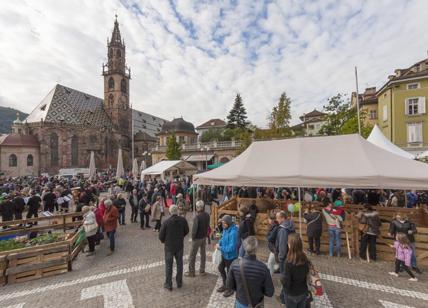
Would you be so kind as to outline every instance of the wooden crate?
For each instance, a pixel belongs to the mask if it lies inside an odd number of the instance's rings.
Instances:
[[[68,271],[69,247],[68,243],[59,243],[58,245],[49,248],[35,247],[31,250],[23,252],[13,253],[7,255],[8,265],[6,272],[8,283],[23,282],[64,273]]]
[[[8,261],[6,257],[7,256],[0,256],[0,286],[6,285],[7,281],[5,272],[7,268]]]

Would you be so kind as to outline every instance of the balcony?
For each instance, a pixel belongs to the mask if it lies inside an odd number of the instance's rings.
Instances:
[[[194,151],[207,149],[215,151],[215,150],[228,149],[236,149],[240,147],[242,142],[238,141],[220,141],[218,142],[214,141],[212,142],[201,143],[189,144],[182,144],[181,147],[182,151]],[[165,152],[167,148],[167,146],[163,146],[157,145],[156,147],[152,149],[152,151],[159,152]]]

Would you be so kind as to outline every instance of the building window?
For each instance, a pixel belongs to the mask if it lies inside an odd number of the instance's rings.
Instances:
[[[58,136],[56,133],[52,133],[50,136],[50,141],[51,159],[51,165],[54,166],[58,166],[59,161],[58,148]]]
[[[9,157],[9,167],[17,167],[17,156],[15,154],[11,154]]]
[[[78,150],[79,152],[78,145],[78,137],[75,135],[74,135],[71,140],[71,165],[74,166],[78,166]]]
[[[89,139],[90,145],[95,146],[97,142],[97,136],[95,135],[90,135]]]
[[[409,98],[405,100],[405,111],[406,115],[413,115],[424,114],[425,112],[425,97],[418,97],[416,98]]]
[[[370,110],[369,117],[371,120],[377,119],[377,110]]]
[[[407,126],[407,140],[409,144],[422,143],[423,141],[422,123],[420,122],[418,123],[408,123]]]
[[[407,84],[407,89],[409,90],[413,89],[417,89],[420,88],[420,84],[418,83],[410,83],[412,84]]]
[[[382,119],[383,121],[387,121],[388,119],[388,110],[387,105],[385,105],[383,106],[382,115]]]
[[[122,79],[121,82],[121,92],[125,94],[127,93],[127,87],[125,79]]]
[[[111,76],[108,81],[108,86],[109,90],[113,90],[114,88],[114,80]]]
[[[119,58],[121,57],[121,52],[119,48],[116,53],[116,57]]]
[[[33,166],[33,155],[29,154],[27,157],[27,166]]]

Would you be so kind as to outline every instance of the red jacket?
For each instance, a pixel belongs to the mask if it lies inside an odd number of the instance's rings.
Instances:
[[[109,209],[106,208],[103,219],[104,223],[104,231],[109,232],[115,230],[117,227],[119,213],[116,207],[112,205]]]
[[[98,206],[94,212],[95,213],[96,221],[99,226],[102,226],[104,224],[103,219],[105,211],[105,206],[103,202],[101,202]]]

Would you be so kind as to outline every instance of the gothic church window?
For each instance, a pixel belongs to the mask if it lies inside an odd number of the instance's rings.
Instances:
[[[118,51],[117,49],[116,56],[118,58],[122,57],[121,56],[121,53],[120,48]]]
[[[72,166],[78,166],[78,137],[75,135],[74,135],[71,140],[71,162]]]
[[[33,166],[33,155],[29,154],[27,157],[27,166]]]
[[[113,90],[114,88],[114,80],[111,76],[108,81],[108,86],[109,90]]]
[[[51,165],[54,166],[58,166],[59,160],[58,140],[58,136],[56,133],[52,133],[50,136],[50,140],[51,160]]]
[[[9,157],[9,167],[16,167],[17,165],[17,156],[15,154],[11,154]]]
[[[127,93],[127,87],[125,79],[122,79],[121,82],[121,92],[125,94]]]

